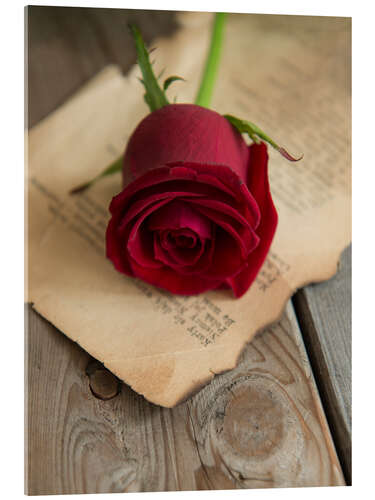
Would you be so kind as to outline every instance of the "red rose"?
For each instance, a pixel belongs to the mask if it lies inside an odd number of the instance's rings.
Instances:
[[[130,170],[135,179],[113,198],[110,207],[112,216],[106,232],[107,254],[117,270],[178,294],[191,295],[218,288],[232,288],[236,297],[243,295],[254,280],[268,252],[277,224],[277,214],[270,194],[267,170],[268,155],[265,143],[247,145],[240,134],[225,118],[212,110],[189,104],[177,104],[163,107],[151,113],[138,126],[129,140],[124,159],[124,172]]]

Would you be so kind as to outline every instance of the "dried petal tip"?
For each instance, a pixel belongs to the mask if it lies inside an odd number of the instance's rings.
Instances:
[[[293,157],[287,150],[282,147],[278,147],[277,149],[280,154],[286,159],[290,161],[295,162],[300,161],[303,157],[304,156],[303,154],[298,158]]]
[[[251,122],[244,120],[238,118],[231,115],[223,115],[240,133],[246,133],[249,137],[252,140],[256,143],[259,138],[263,140],[269,144],[281,154],[287,160],[295,162],[300,160],[303,158],[303,154],[298,158],[296,158],[291,155],[282,147],[281,147],[261,130],[257,125]]]

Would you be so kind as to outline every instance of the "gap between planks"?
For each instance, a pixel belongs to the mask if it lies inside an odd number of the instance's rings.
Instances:
[[[317,384],[345,477],[347,484],[351,485],[352,481],[351,413],[351,250],[351,245],[342,253],[338,273],[329,281],[315,285],[311,285],[297,292],[293,299],[293,302],[304,341],[315,376]]]

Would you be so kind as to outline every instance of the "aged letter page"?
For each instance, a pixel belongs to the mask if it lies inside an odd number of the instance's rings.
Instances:
[[[236,14],[229,16],[221,66],[211,108],[223,114],[228,113],[253,122],[294,155],[305,154],[300,162],[291,164],[270,148],[270,185],[279,214],[279,226],[269,255],[255,282],[241,299],[236,300],[229,291],[210,292],[196,297],[175,296],[118,273],[105,257],[105,231],[109,216],[108,207],[112,197],[122,189],[120,174],[106,178],[81,194],[69,195],[69,190],[96,175],[121,154],[133,129],[148,112],[143,100],[143,89],[138,80],[139,69],[135,68],[124,78],[116,67],[108,67],[62,107],[30,131],[28,141],[28,299],[36,310],[150,401],[165,406],[174,406],[211,379],[215,374],[234,367],[244,345],[262,328],[280,316],[287,300],[296,289],[310,282],[328,279],[335,273],[340,253],[351,241],[350,103],[350,19]],[[166,67],[166,74],[183,76],[187,81],[174,83],[168,93],[171,98],[177,93],[177,102],[193,102],[209,41],[210,14],[182,13],[181,28],[173,38],[157,40],[157,68]]]

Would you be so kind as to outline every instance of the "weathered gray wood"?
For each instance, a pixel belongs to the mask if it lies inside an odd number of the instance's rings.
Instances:
[[[110,9],[92,8],[28,6],[26,10],[27,44],[28,110],[28,126],[31,127],[59,106],[85,83],[105,66],[111,63],[118,64],[125,73],[136,62],[136,54],[131,39],[128,23],[138,24],[147,43],[160,34],[167,35],[173,33],[177,26],[174,12],[164,11],[153,11],[130,9]]]
[[[188,401],[172,409],[161,408],[148,402],[124,384],[117,395],[108,399],[97,398],[90,389],[91,360],[88,354],[29,308],[28,336],[27,467],[27,494],[74,494],[83,493],[220,489],[337,485],[344,484],[343,478],[292,308],[290,304],[281,322],[259,335],[246,347],[236,368],[217,377]]]
[[[326,282],[306,287],[297,293],[294,302],[306,345],[332,432],[340,459],[346,476],[347,482],[351,484],[351,245],[343,252],[340,263],[339,270],[336,276]]]

